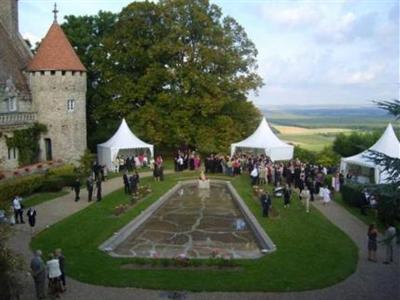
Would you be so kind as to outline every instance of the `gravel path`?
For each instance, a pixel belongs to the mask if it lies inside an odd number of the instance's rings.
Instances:
[[[396,245],[394,263],[389,265],[382,264],[384,253],[382,246],[378,248],[378,263],[368,262],[366,249],[367,241],[366,236],[367,226],[339,205],[334,202],[325,207],[319,202],[313,202],[314,207],[321,211],[328,219],[346,233],[355,242],[359,249],[359,259],[356,272],[345,280],[333,286],[323,289],[303,292],[281,293],[198,293],[162,291],[131,288],[116,288],[90,285],[68,278],[67,284],[68,288],[67,292],[62,295],[62,299],[82,300],[92,300],[102,299],[106,300],[157,299],[188,299],[192,300],[203,299],[211,300],[276,299],[313,299],[317,300],[324,299],[346,299],[359,300],[373,299],[396,300],[400,299],[400,247]],[[86,190],[81,190],[81,201],[75,203],[73,192],[59,198],[41,204],[36,207],[38,214],[36,232],[40,231],[70,215],[75,213],[92,204],[87,202],[87,195]],[[28,267],[32,255],[29,248],[29,244],[31,236],[30,229],[27,224],[14,226],[14,233],[9,242],[10,247],[23,256]],[[35,299],[33,281],[26,271],[22,276],[25,288],[21,299]],[[103,196],[122,187],[122,178],[115,178],[106,182],[103,186]],[[148,173],[142,173],[140,177],[152,176]]]

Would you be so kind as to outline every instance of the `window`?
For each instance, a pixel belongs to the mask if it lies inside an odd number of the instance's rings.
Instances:
[[[73,99],[69,99],[67,102],[67,109],[70,113],[71,112],[75,110],[75,100]]]
[[[17,102],[16,97],[9,97],[8,100],[8,110],[9,112],[13,112],[17,111]]]
[[[8,159],[11,160],[15,160],[17,158],[16,155],[17,153],[15,152],[17,152],[15,147],[11,147],[13,148],[8,148]]]

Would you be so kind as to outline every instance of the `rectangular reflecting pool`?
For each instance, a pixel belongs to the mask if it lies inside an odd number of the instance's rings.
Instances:
[[[243,208],[244,203],[239,203],[235,198],[236,191],[232,191],[232,186],[225,182],[212,182],[209,189],[200,189],[196,181],[180,183],[165,195],[164,199],[160,199],[113,237],[104,243],[100,248],[115,256],[132,257],[155,257],[172,258],[177,257],[200,258],[220,257],[231,258],[257,258],[274,249],[275,247],[258,224],[254,225],[255,216],[247,216],[250,212],[247,207]],[[268,246],[256,230],[262,230],[261,235],[266,235]]]

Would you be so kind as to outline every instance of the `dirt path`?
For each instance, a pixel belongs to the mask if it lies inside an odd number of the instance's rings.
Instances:
[[[388,265],[381,264],[384,258],[383,247],[379,247],[378,255],[379,263],[374,263],[367,261],[366,244],[366,238],[367,226],[336,203],[332,203],[326,208],[320,203],[315,201],[314,207],[318,209],[334,224],[350,236],[359,248],[359,260],[356,272],[342,282],[324,289],[303,292],[283,293],[203,293],[171,292],[130,288],[116,288],[90,285],[68,278],[68,291],[62,295],[62,299],[87,300],[108,299],[112,300],[137,299],[196,299],[218,300],[269,299],[333,299],[361,299],[376,299],[395,300],[400,299],[400,246],[395,248],[395,263]],[[37,231],[42,230],[58,222],[64,218],[79,211],[88,206],[86,191],[82,189],[80,201],[76,203],[72,192],[64,196],[41,204],[36,207],[38,211],[38,218]],[[28,225],[14,225],[14,233],[9,242],[12,249],[22,254],[28,267],[31,256],[29,246],[31,237]],[[25,288],[21,299],[35,299],[32,279],[28,273],[23,274]],[[103,189],[103,196],[122,187],[122,178],[114,178],[105,183]],[[151,176],[151,173],[141,174],[142,177]]]

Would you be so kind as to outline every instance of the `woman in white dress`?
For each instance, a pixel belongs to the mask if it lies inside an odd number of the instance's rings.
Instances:
[[[323,203],[324,205],[328,205],[328,204],[331,200],[330,193],[331,195],[331,193],[328,187],[326,185],[323,189]]]

